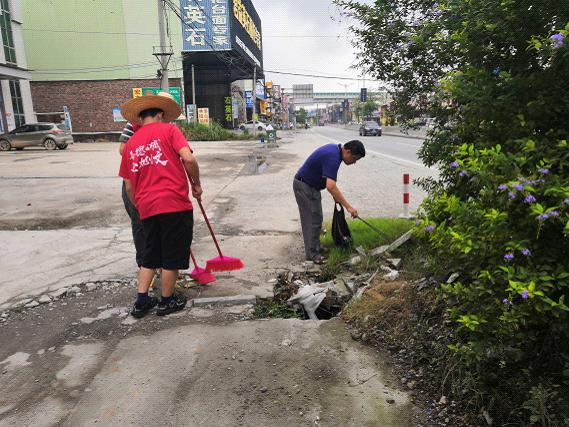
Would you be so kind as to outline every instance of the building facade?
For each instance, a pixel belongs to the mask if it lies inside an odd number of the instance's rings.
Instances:
[[[47,1],[23,0],[23,13],[26,24],[23,30],[23,38],[26,44],[28,64],[31,70],[31,93],[38,117],[42,121],[56,120],[65,107],[68,109],[74,133],[87,133],[119,131],[125,124],[118,112],[120,105],[142,89],[160,87],[160,82],[156,74],[161,65],[153,55],[160,43],[158,27],[158,9],[156,0],[53,0]],[[169,64],[170,86],[181,88],[182,69],[180,52],[182,48],[181,28],[179,17],[171,11],[167,15],[168,41],[174,53]]]
[[[0,132],[10,131],[27,122],[34,122],[36,118],[34,112],[30,86],[31,73],[28,71],[24,39],[22,29],[23,17],[21,0],[0,0],[0,32],[3,47],[0,51],[0,85],[1,89],[0,110]]]

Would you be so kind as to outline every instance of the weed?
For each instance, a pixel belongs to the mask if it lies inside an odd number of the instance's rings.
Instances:
[[[294,308],[290,307],[285,304],[280,304],[272,300],[266,300],[256,305],[254,309],[253,316],[256,318],[282,318],[286,319],[293,318],[302,318],[302,314]]]

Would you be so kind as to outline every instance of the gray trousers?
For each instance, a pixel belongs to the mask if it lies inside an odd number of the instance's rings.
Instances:
[[[124,181],[123,180],[122,189],[122,197],[125,209],[131,221],[131,226],[133,238],[134,243],[136,251],[136,260],[138,267],[142,266],[144,252],[145,242],[144,229],[143,231],[142,221],[140,220],[139,213],[128,197]]]
[[[315,260],[320,254],[320,236],[322,228],[323,216],[321,198],[321,192],[305,183],[294,178],[293,185],[293,189],[299,210],[305,249],[306,260]]]

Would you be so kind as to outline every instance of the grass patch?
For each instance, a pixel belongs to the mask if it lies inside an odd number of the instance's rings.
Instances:
[[[279,303],[273,300],[266,300],[256,305],[254,309],[253,316],[256,318],[282,318],[286,319],[295,318],[302,318],[302,314],[297,310],[291,307],[284,304]]]
[[[196,123],[179,123],[178,126],[187,139],[191,141],[218,141],[241,140],[250,140],[262,138],[267,136],[263,133],[258,133],[255,138],[248,130],[242,131],[244,132],[229,130],[224,128],[216,122],[213,122],[208,125]]]
[[[323,269],[323,275],[332,277],[340,272],[342,263],[348,261],[353,254],[353,248],[361,246],[367,251],[383,245],[389,244],[412,228],[413,224],[410,220],[394,218],[366,218],[367,221],[383,232],[382,236],[359,220],[348,220],[348,225],[351,231],[353,239],[353,247],[349,248],[341,248],[335,246],[331,233],[331,223],[326,223],[324,227],[328,230],[321,240],[321,244],[329,249],[328,258],[327,262]],[[358,268],[371,268],[377,261],[364,257],[361,264]]]

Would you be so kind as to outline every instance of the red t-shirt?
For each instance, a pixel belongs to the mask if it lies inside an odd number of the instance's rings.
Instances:
[[[162,123],[152,123],[139,128],[127,142],[123,152],[119,173],[122,178],[127,179],[132,183],[136,205],[142,220],[159,214],[185,211],[193,209],[189,196],[189,188],[187,176],[178,152],[184,147],[190,148],[188,142],[180,130],[174,125]]]

